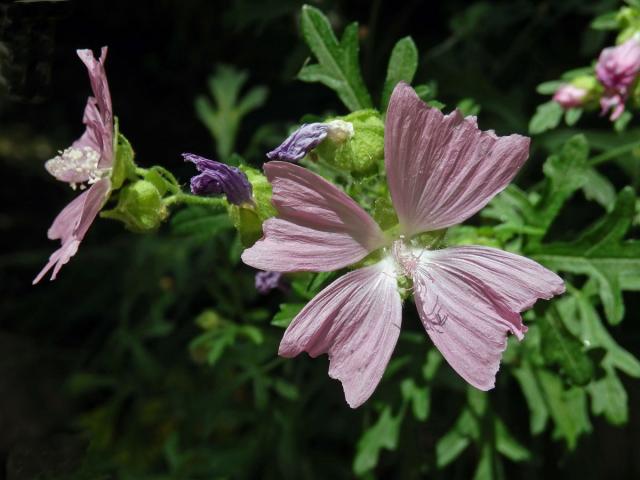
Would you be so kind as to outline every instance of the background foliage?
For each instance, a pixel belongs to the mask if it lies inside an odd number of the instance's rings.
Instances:
[[[619,2],[486,1],[418,2],[317,2],[320,11],[290,0],[199,2],[82,2],[32,6],[2,5],[0,57],[0,160],[3,170],[0,271],[0,450],[7,478],[139,479],[262,478],[471,478],[566,476],[628,478],[640,475],[638,400],[640,331],[636,322],[640,276],[636,190],[640,187],[640,158],[632,147],[640,130],[633,118],[620,132],[594,113],[550,130],[533,125],[532,156],[518,179],[470,224],[451,232],[450,242],[482,242],[522,252],[564,274],[569,292],[559,300],[539,306],[525,317],[530,328],[526,342],[510,344],[496,389],[487,395],[466,387],[430,345],[411,305],[396,352],[381,385],[366,406],[352,412],[345,404],[339,384],[327,378],[327,358],[283,360],[275,356],[282,328],[331,276],[300,275],[291,279],[291,291],[261,297],[253,289],[253,272],[238,261],[242,247],[225,212],[201,205],[180,210],[155,235],[137,236],[106,220],[97,222],[79,254],[55,282],[32,288],[29,283],[51,250],[45,228],[72,193],[47,177],[41,164],[80,133],[79,118],[88,90],[84,68],[73,53],[76,48],[110,45],[108,71],[116,113],[141,166],[164,165],[186,183],[191,172],[178,155],[186,150],[234,163],[240,156],[255,167],[300,119],[346,114],[350,110],[385,106],[393,83],[411,79],[425,101],[479,115],[481,128],[495,128],[498,133],[528,132],[537,105],[546,101],[535,86],[593,61],[601,48],[613,43],[613,33],[588,28],[594,17],[618,8]]]

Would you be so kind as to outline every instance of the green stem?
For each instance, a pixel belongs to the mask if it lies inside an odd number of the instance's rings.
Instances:
[[[591,158],[589,162],[591,166],[595,166],[609,160],[630,152],[635,149],[640,147],[640,140],[636,140],[638,141],[631,142],[616,148],[611,149],[592,158]]]
[[[182,193],[177,193],[167,197],[163,201],[166,207],[176,204],[201,205],[209,206],[226,207],[227,203],[226,199],[223,197],[205,197]]]

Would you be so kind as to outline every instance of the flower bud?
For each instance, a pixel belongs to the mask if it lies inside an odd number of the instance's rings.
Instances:
[[[191,191],[194,195],[218,195],[225,194],[229,202],[235,205],[252,204],[252,186],[246,176],[240,169],[190,153],[183,153],[184,160],[194,163],[200,174],[192,178],[190,183]]]
[[[137,233],[145,233],[156,229],[168,216],[168,211],[162,200],[162,196],[157,187],[152,182],[145,180],[139,180],[126,186],[120,190],[118,197],[118,202],[115,208],[101,213],[101,217],[117,220],[123,222],[128,229]]]

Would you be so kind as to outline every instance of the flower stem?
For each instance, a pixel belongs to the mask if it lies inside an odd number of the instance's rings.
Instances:
[[[200,205],[222,207],[226,207],[227,203],[226,199],[223,197],[206,197],[193,195],[185,193],[178,193],[166,197],[163,201],[166,207],[177,204]]]
[[[590,159],[589,163],[592,167],[600,164],[604,162],[630,152],[635,149],[640,147],[640,140],[628,143],[616,148],[611,149],[594,157]]]

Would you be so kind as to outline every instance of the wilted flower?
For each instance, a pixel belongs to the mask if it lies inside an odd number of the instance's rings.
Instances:
[[[618,46],[606,48],[601,52],[595,68],[597,77],[605,88],[605,92],[601,100],[602,113],[606,114],[612,108],[610,119],[615,121],[624,111],[624,104],[629,94],[629,90],[640,70],[640,39],[637,35]]]
[[[231,166],[190,153],[183,153],[184,160],[191,162],[195,165],[200,174],[192,177],[190,184],[192,193],[196,195],[218,195],[225,194],[229,202],[236,205],[249,204],[253,203],[252,196],[252,187],[247,177],[241,170],[236,167]]]
[[[83,190],[89,184],[89,189],[77,197],[60,212],[47,232],[48,239],[61,241],[62,246],[51,255],[48,262],[34,280],[34,284],[38,283],[49,270],[53,268],[51,279],[55,279],[60,269],[77,251],[80,243],[100,210],[109,197],[111,190],[110,174],[114,159],[113,150],[113,141],[114,131],[111,99],[104,66],[108,47],[102,47],[100,59],[96,60],[91,50],[78,50],[77,54],[87,67],[94,97],[89,97],[85,108],[83,122],[86,126],[84,134],[69,147],[45,164],[46,170],[59,180],[70,184],[75,189],[78,185]]]
[[[354,133],[353,124],[340,120],[333,120],[325,123],[318,123],[304,124],[290,135],[281,145],[265,155],[271,160],[279,160],[293,162],[297,162],[317,146],[323,141],[328,138],[335,143],[342,143],[352,137]]]
[[[245,263],[260,269],[284,272],[307,271],[330,271],[349,266],[376,252],[377,262],[351,271],[329,285],[310,301],[286,329],[278,354],[290,358],[306,350],[312,357],[328,352],[330,361],[329,376],[341,380],[348,404],[354,409],[368,399],[380,381],[399,336],[401,321],[401,297],[397,281],[411,281],[417,309],[428,335],[454,370],[472,385],[484,391],[492,388],[509,331],[521,339],[527,330],[518,312],[530,308],[538,298],[549,298],[564,291],[563,281],[555,274],[527,258],[493,248],[481,246],[460,246],[434,250],[419,234],[452,227],[473,215],[509,184],[528,156],[529,139],[518,135],[503,137],[479,130],[474,118],[464,118],[456,111],[447,115],[425,105],[406,83],[397,85],[390,100],[385,126],[385,161],[388,184],[400,225],[386,232],[351,198],[323,178],[299,166],[281,162],[268,162],[264,169],[273,186],[273,201],[280,215],[263,223],[264,237],[241,255]]]
[[[585,89],[571,84],[565,84],[557,89],[552,99],[559,104],[565,109],[575,108],[581,106],[583,101],[589,92]]]

